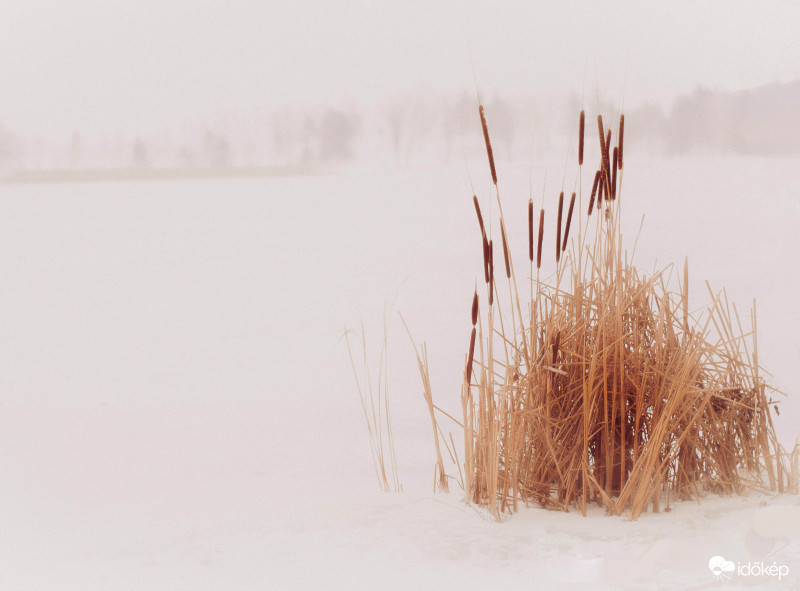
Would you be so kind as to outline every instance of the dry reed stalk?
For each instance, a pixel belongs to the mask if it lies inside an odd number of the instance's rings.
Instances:
[[[365,345],[366,341],[364,328],[362,323],[361,343],[363,351],[363,368],[365,385],[362,389],[362,382],[359,378],[350,341],[350,330],[345,330],[344,335],[351,366],[368,431],[372,459],[381,490],[385,492],[402,492],[402,487],[398,476],[389,405],[388,390],[385,380],[386,371],[387,326],[384,317],[384,337],[381,354],[381,370],[379,374],[377,389],[378,393],[378,407],[376,412],[375,399]],[[384,447],[384,441],[388,447],[388,472],[391,476],[392,482],[391,487],[387,474],[387,451]]]
[[[585,114],[584,110],[581,110],[579,120],[579,139],[578,162],[579,166],[582,166],[583,162],[584,148],[584,138],[585,118]]]
[[[556,249],[556,260],[557,264],[560,260],[561,250],[561,241],[562,219],[563,204],[564,198],[564,194],[562,190],[559,197],[559,201],[557,219]]]
[[[503,250],[505,269],[508,280],[511,278],[511,272],[509,262],[509,255],[507,241],[506,232],[504,222],[502,217],[500,222],[501,226],[501,234]]]
[[[562,251],[566,250],[569,234],[570,227],[576,198],[576,194],[574,191],[571,196],[566,222],[563,242],[561,247]]]
[[[483,105],[479,105],[479,111],[486,149],[489,162],[492,179],[494,185],[497,185],[497,178],[492,148],[491,144]]]

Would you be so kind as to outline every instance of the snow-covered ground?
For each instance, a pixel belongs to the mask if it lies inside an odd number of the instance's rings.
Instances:
[[[500,524],[462,502],[457,486],[450,495],[433,494],[433,445],[413,351],[394,311],[389,316],[389,381],[402,494],[379,493],[342,332],[365,322],[368,356],[378,360],[384,307],[402,312],[416,340],[428,342],[434,397],[439,405],[456,413],[472,291],[480,266],[480,243],[464,166],[396,173],[363,168],[336,175],[251,179],[0,186],[0,589],[54,589],[520,589],[705,589],[716,585],[800,589],[800,525],[794,516],[798,497],[706,498],[703,503],[673,502],[670,512],[643,515],[636,523],[596,511],[587,516],[526,508]],[[791,447],[800,428],[800,278],[800,161],[753,159],[637,161],[629,156],[624,171],[625,238],[632,247],[642,215],[647,215],[635,255],[641,268],[680,263],[689,254],[692,307],[700,310],[708,300],[704,279],[736,302],[747,326],[752,298],[758,299],[759,360],[788,397],[775,421],[783,445]],[[506,165],[498,170],[512,250],[524,258],[529,175],[527,166]],[[789,567],[784,578],[735,573],[724,583],[716,581],[707,564],[718,555],[740,566],[760,561]],[[547,198],[551,220],[564,165],[549,163]],[[488,194],[486,166],[479,160],[470,170],[479,194]],[[544,166],[534,167],[533,195],[539,205]]]

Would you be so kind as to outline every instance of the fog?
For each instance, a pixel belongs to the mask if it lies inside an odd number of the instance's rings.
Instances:
[[[516,137],[505,145],[527,158],[552,145],[581,104],[592,110],[651,113],[640,134],[659,149],[684,151],[676,140],[658,138],[673,111],[697,107],[698,92],[716,93],[724,98],[741,91],[800,80],[800,56],[793,24],[800,21],[800,7],[794,3],[675,2],[663,7],[654,3],[548,3],[508,2],[496,7],[484,2],[403,3],[241,2],[230,8],[213,2],[46,2],[37,0],[1,8],[5,32],[0,42],[0,77],[5,83],[0,98],[0,167],[4,170],[147,166],[174,167],[310,165],[383,153],[394,163],[413,162],[425,148],[439,158],[461,150],[460,110],[474,110],[476,89],[494,108],[497,129],[506,124]],[[729,137],[706,142],[702,137],[693,142],[702,149],[742,151],[742,138]],[[713,109],[712,129],[692,127],[694,136],[730,127],[725,109]],[[765,103],[752,100],[736,115],[741,119],[763,118]],[[797,152],[797,143],[772,147],[768,135],[754,143],[764,152]]]

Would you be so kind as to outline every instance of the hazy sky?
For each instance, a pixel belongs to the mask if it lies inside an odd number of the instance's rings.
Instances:
[[[712,88],[737,89],[800,78],[800,45],[797,38],[800,2],[535,2],[530,0],[501,2],[359,1],[298,1],[242,0],[233,3],[175,0],[145,1],[27,0],[3,3],[0,14],[4,34],[0,35],[0,122],[15,131],[59,135],[78,129],[90,132],[145,131],[219,113],[299,102],[314,104],[342,101],[367,105],[404,90],[450,91],[473,88],[470,54],[481,91],[505,93],[581,90],[588,59],[587,87],[593,91],[596,70],[602,92],[619,97],[624,84],[626,106],[652,99],[668,106],[672,98],[701,84]]]

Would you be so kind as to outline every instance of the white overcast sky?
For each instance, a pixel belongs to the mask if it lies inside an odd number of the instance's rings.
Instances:
[[[590,63],[587,85],[593,88],[596,70],[602,92],[617,97],[624,85],[626,107],[648,100],[668,106],[674,96],[701,86],[733,90],[800,78],[800,1],[592,2],[481,1],[477,2],[389,1],[303,1],[241,0],[237,2],[166,0],[156,1],[25,0],[3,3],[0,13],[0,124],[23,133],[60,135],[74,130],[129,133],[179,125],[184,121],[227,111],[246,111],[289,103],[319,104],[337,102],[369,105],[405,90],[454,91],[473,88],[470,54],[481,91],[505,94],[581,90],[586,64]]]

